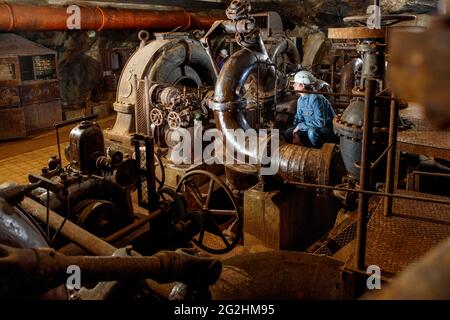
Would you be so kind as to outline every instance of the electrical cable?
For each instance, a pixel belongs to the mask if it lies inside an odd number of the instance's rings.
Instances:
[[[54,242],[56,238],[61,231],[64,226],[70,215],[70,208],[69,199],[69,195],[67,192],[66,196],[67,210],[66,216],[65,216],[63,221],[58,229],[53,236],[50,242],[50,246],[54,247],[53,246]]]
[[[49,192],[50,192],[47,188],[46,190],[47,194],[46,209],[46,223],[47,239],[51,238],[50,237],[50,231],[49,220],[50,202],[50,196]]]

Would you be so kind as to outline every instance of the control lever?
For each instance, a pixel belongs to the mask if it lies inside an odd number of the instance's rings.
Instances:
[[[2,198],[6,200],[10,205],[14,205],[22,201],[25,195],[32,191],[33,190],[41,186],[41,182],[37,182],[26,185],[14,184],[9,184],[1,188],[0,189],[0,198]]]
[[[31,183],[39,183],[39,186],[44,188],[54,193],[58,193],[63,189],[63,185],[52,180],[39,175],[29,174],[28,179]]]

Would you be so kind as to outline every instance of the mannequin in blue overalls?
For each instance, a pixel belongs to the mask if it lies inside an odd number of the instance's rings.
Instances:
[[[337,138],[333,131],[333,126],[332,121],[335,115],[335,113],[329,101],[322,94],[314,94],[300,93],[300,97],[297,102],[297,108],[294,120],[293,127],[286,130],[285,135],[286,141],[307,146],[312,146],[316,148],[321,148],[323,144],[328,142],[332,143],[336,142]],[[294,78],[294,90],[298,91],[303,90],[312,90],[312,87],[316,80],[314,76],[309,71],[299,71]]]

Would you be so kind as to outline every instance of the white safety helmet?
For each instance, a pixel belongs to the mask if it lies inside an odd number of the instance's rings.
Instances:
[[[228,56],[228,51],[226,49],[222,49],[220,52],[220,54],[223,58],[227,58]]]
[[[296,73],[294,77],[294,82],[297,83],[301,84],[310,85],[316,82],[316,80],[313,74],[307,71],[300,71]]]

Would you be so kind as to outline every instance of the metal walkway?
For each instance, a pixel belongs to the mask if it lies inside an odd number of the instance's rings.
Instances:
[[[393,199],[393,214],[389,217],[385,217],[383,213],[383,202],[382,200],[369,222],[368,226],[367,241],[366,265],[378,265],[386,276],[396,274],[406,266],[420,257],[440,242],[450,236],[450,205],[432,203],[401,199]],[[410,191],[398,190],[398,193],[411,196],[417,196],[437,199],[448,200],[448,198],[427,194]]]

